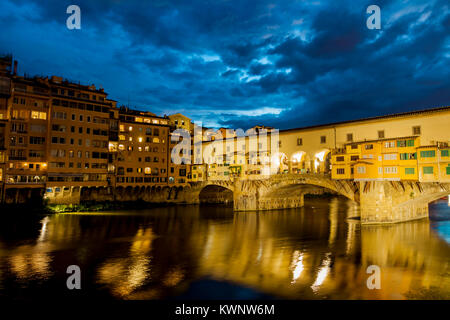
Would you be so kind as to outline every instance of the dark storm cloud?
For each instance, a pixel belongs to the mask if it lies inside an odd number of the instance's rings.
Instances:
[[[19,61],[20,70],[29,74],[56,74],[85,83],[101,84],[118,102],[162,114],[181,112],[209,126],[249,127],[255,124],[263,124],[280,128],[297,127],[431,107],[448,104],[450,97],[450,83],[448,72],[450,66],[449,7],[445,1],[376,1],[382,11],[382,30],[367,30],[366,25],[368,3],[364,1],[233,1],[229,0],[207,1],[118,1],[4,0],[0,5],[0,51],[13,53]],[[70,31],[65,27],[66,7],[78,3],[82,13],[82,30]]]

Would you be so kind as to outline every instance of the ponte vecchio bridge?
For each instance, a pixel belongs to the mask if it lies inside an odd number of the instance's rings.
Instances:
[[[303,196],[310,192],[311,186],[319,187],[345,197],[360,204],[361,223],[392,223],[428,217],[428,203],[450,194],[450,131],[447,126],[450,121],[450,106],[433,109],[305,128],[279,131],[278,169],[275,174],[262,175],[261,166],[249,164],[243,155],[243,161],[239,161],[239,153],[235,152],[232,162],[221,165],[192,165],[191,174],[207,178],[191,182],[191,187],[185,189],[187,202],[199,202],[200,193],[209,190],[210,197],[214,192],[224,201],[232,201],[235,211],[253,211],[273,209],[292,208],[303,206]],[[215,156],[224,157],[227,149],[225,145],[229,139],[223,139],[223,152]]]

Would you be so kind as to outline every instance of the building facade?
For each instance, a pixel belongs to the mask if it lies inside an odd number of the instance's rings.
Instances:
[[[150,112],[142,112],[122,107],[118,108],[115,101],[108,99],[105,91],[92,85],[82,85],[54,76],[50,78],[17,76],[17,62],[12,72],[13,61],[11,56],[0,58],[0,191],[2,202],[22,202],[32,196],[43,197],[52,203],[78,203],[82,197],[82,191],[91,188],[102,188],[108,194],[114,193],[115,188],[130,188],[187,184],[187,164],[178,166],[170,162],[170,134],[175,128],[168,117],[159,117]]]

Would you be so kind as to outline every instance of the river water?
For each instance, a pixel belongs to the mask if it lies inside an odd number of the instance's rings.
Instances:
[[[223,206],[177,206],[133,211],[50,215],[37,218],[22,218],[11,212],[3,212],[0,227],[0,298],[20,299],[61,298],[67,297],[129,299],[261,299],[450,299],[450,207],[447,200],[440,200],[430,205],[430,219],[385,226],[361,226],[357,220],[358,208],[351,202],[340,197],[324,198],[305,198],[304,208],[253,213],[233,213],[232,208]],[[81,290],[68,290],[66,285],[68,265],[79,265],[81,272]],[[368,289],[367,280],[371,275],[366,272],[369,265],[380,267],[380,289]]]

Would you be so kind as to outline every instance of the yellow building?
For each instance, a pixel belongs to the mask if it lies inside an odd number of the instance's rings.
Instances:
[[[170,115],[168,116],[171,125],[175,126],[176,129],[183,129],[189,132],[193,131],[193,123],[191,123],[191,119],[184,115],[180,113],[175,113],[177,114]]]
[[[427,182],[446,182],[450,181],[450,147],[446,144],[436,144],[438,145],[426,146],[422,146],[418,148],[418,172],[420,181]]]
[[[440,167],[437,157],[437,146],[420,146],[421,137],[419,136],[403,137],[351,143],[346,145],[345,149],[336,150],[332,156],[332,179],[376,180],[407,181],[435,181],[439,180],[439,168],[446,164],[447,154],[446,149],[442,149],[443,156]],[[446,169],[441,169],[441,179],[443,174]]]
[[[202,164],[194,164],[190,166],[190,171],[188,174],[188,181],[191,182],[198,182],[205,181],[206,179],[206,165]]]

